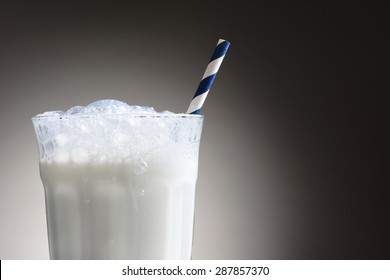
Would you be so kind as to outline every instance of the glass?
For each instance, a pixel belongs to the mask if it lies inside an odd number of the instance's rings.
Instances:
[[[196,115],[144,115],[139,116],[122,114],[123,115],[69,116],[37,116],[32,119],[36,134],[39,150],[40,175],[44,186],[50,254],[50,259],[191,259],[194,218],[195,186],[197,178],[199,145],[204,116]]]

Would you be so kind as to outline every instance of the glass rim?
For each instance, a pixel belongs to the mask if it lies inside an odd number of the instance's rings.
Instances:
[[[120,114],[99,114],[89,115],[85,114],[85,115],[81,114],[69,115],[54,115],[56,116],[48,115],[37,115],[31,118],[32,121],[49,120],[58,120],[75,119],[79,118],[80,119],[107,118],[119,118],[123,117],[134,118],[172,118],[195,119],[204,119],[204,115],[196,114],[158,114],[160,113],[154,114],[138,114],[122,113]]]

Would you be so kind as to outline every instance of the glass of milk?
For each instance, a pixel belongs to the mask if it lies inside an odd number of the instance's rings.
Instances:
[[[36,133],[39,150],[40,173],[45,193],[50,255],[51,259],[191,259],[194,217],[195,187],[197,178],[199,145],[203,121],[203,115],[176,114],[167,111],[160,113],[149,107],[130,106],[125,103],[114,100],[101,100],[84,107],[80,106],[73,107],[66,112],[54,111],[37,115],[32,120]]]

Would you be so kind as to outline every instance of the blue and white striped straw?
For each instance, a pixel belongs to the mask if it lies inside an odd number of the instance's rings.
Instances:
[[[213,82],[222,62],[229,47],[230,43],[226,40],[220,39],[216,47],[208,65],[194,96],[186,113],[189,114],[199,114],[202,107],[209,92]]]

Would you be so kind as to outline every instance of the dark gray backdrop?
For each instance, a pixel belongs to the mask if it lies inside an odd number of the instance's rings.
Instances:
[[[275,3],[271,5],[254,1],[200,1],[171,4],[166,0],[156,4],[127,1],[122,3],[113,1],[87,3],[63,1],[0,1],[0,139],[0,259],[48,259],[48,251],[43,188],[39,177],[37,148],[30,119],[36,114],[49,110],[63,110],[78,104],[85,105],[101,98],[114,98],[133,104],[154,106],[157,110],[185,111],[202,75],[218,38],[230,40],[231,47],[213,86],[202,112],[206,117],[201,146],[199,176],[197,190],[195,235],[193,257],[197,259],[389,259],[389,150],[386,145],[389,126],[389,89],[383,82],[388,76],[388,62],[381,51],[385,46],[389,23],[383,7],[363,4],[315,4]]]

